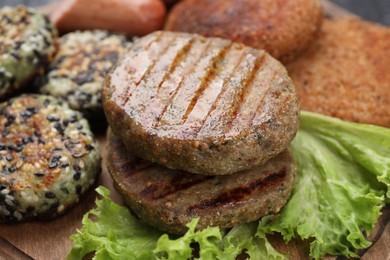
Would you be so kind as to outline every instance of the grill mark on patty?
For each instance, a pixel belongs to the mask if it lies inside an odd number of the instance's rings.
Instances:
[[[153,66],[150,70],[148,74],[144,76],[138,87],[134,91],[129,99],[125,109],[132,109],[135,119],[143,124],[144,124],[144,121],[150,121],[150,119],[145,116],[145,111],[148,103],[154,98],[157,93],[158,89],[166,79],[173,68],[171,67],[174,65],[174,61],[178,56],[181,52],[184,46],[191,44],[192,37],[190,38],[179,38],[171,37],[169,44],[156,55],[156,61]]]
[[[272,75],[272,79],[269,83],[266,89],[258,103],[256,107],[256,109],[252,116],[252,117],[249,121],[250,123],[248,127],[249,128],[251,128],[253,125],[254,121],[256,117],[257,111],[259,111],[262,106],[263,106],[265,98],[270,90],[271,90],[273,83],[277,74],[275,72],[273,76]]]
[[[237,96],[241,93],[246,81],[250,78],[250,72],[252,72],[257,60],[259,55],[256,53],[248,52],[245,56],[244,62],[241,62],[237,68],[237,72],[233,73],[231,78],[229,80],[225,89],[218,98],[213,109],[209,114],[198,133],[197,137],[201,138],[201,137],[210,135],[210,133],[217,136],[224,137],[224,131],[227,122],[227,118],[230,114],[234,106],[232,104],[238,103]],[[261,56],[265,55],[263,51]]]
[[[154,58],[144,71],[144,73],[140,76],[138,80],[134,80],[136,84],[130,84],[126,85],[126,89],[121,93],[124,93],[125,99],[122,104],[122,107],[125,107],[127,103],[131,97],[133,93],[137,88],[138,87],[140,82],[144,79],[144,77],[150,73],[150,72],[154,67],[157,61],[157,57],[152,57]],[[166,51],[170,46],[169,44],[165,45],[163,44],[167,42],[159,41],[163,34],[159,33],[155,39],[149,42],[146,46],[143,51],[146,52],[153,51],[149,49],[152,48],[152,44],[157,42],[159,43],[155,46],[159,48],[164,50],[162,51]],[[125,72],[126,71],[130,70],[128,68],[124,68]],[[139,64],[135,64],[136,66]],[[169,43],[171,42],[170,40]]]
[[[186,60],[190,50],[193,45],[194,40],[195,42],[195,37],[191,37],[176,53],[175,57],[173,59],[169,64],[169,70],[167,70],[163,78],[160,82],[156,88],[153,88],[153,92],[145,99],[145,93],[140,94],[146,104],[147,101],[149,106],[146,106],[142,114],[139,118],[143,125],[150,127],[158,118],[158,114],[156,110],[156,106],[153,104],[155,100],[160,98],[161,90],[163,85],[169,78],[174,72],[177,68],[178,65],[182,64],[183,61]],[[153,81],[150,83],[153,84]],[[160,58],[163,59],[163,57]]]
[[[202,183],[211,179],[215,178],[214,176],[194,175],[190,176],[184,173],[179,173],[174,176],[167,181],[155,182],[150,185],[144,189],[140,192],[140,196],[148,200],[159,200],[163,199],[168,196],[179,192],[179,191],[191,188],[191,187]]]
[[[205,55],[201,55],[203,56],[198,64],[197,68],[190,74],[184,80],[183,86],[172,99],[172,101],[170,105],[167,109],[165,114],[161,117],[161,121],[168,125],[175,125],[182,124],[182,118],[186,111],[187,106],[190,102],[199,89],[201,88],[204,81],[208,80],[208,77],[213,76],[210,73],[212,65],[219,61],[232,46],[232,42],[220,41],[211,41],[210,47]]]
[[[189,103],[187,108],[182,118],[182,122],[185,123],[189,115],[193,110],[200,97],[210,85],[210,81],[211,82],[216,78],[218,74],[218,70],[222,70],[223,69],[219,68],[222,64],[224,57],[229,55],[229,53],[231,50],[232,44],[229,45],[224,49],[220,52],[218,56],[215,57],[210,66],[207,73],[201,80],[201,84],[199,88],[195,91],[195,94],[192,99]],[[236,66],[238,66],[238,65],[242,59],[242,54],[239,60],[239,61]],[[223,91],[223,88],[220,90]]]
[[[123,174],[123,179],[126,179],[131,177],[144,171],[146,171],[152,167],[153,167],[153,164],[150,162],[145,161],[140,159],[142,161],[138,163],[132,162],[134,161],[129,161],[125,163],[120,166],[121,172],[125,174]]]
[[[150,121],[147,122],[147,126],[150,127],[157,125],[157,124],[160,119],[161,114],[174,94],[176,89],[181,83],[186,75],[190,73],[193,68],[194,63],[192,57],[200,57],[207,45],[202,43],[194,36],[194,41],[187,47],[185,49],[181,58],[173,68],[173,71],[169,74],[167,79],[162,83],[158,90],[156,97],[152,100],[148,106],[145,111],[145,117],[150,117]]]
[[[265,53],[263,53],[263,55],[256,58],[255,64],[252,70],[248,75],[248,77],[245,82],[244,85],[239,94],[239,99],[235,102],[233,103],[233,107],[231,112],[229,118],[226,119],[226,124],[225,133],[229,132],[232,126],[232,124],[234,120],[237,116],[239,110],[242,104],[249,92],[249,89],[254,83],[257,73],[261,68],[264,63],[265,57]],[[225,136],[226,138],[226,133]]]
[[[230,190],[227,190],[222,193],[220,193],[217,197],[205,200],[202,201],[189,207],[186,211],[189,214],[193,213],[194,211],[205,210],[213,208],[221,207],[230,203],[235,203],[241,201],[252,194],[257,191],[262,191],[278,185],[286,178],[288,169],[284,167],[277,172],[272,173],[265,178],[257,179],[249,183],[240,187],[236,187]]]
[[[183,83],[196,68],[197,66],[200,62],[205,53],[209,50],[210,46],[213,42],[212,40],[208,39],[207,40],[207,44],[206,46],[199,56],[196,61],[192,66],[190,71],[189,71],[188,75],[184,75],[183,79],[181,80],[179,84],[174,90],[174,92],[172,96],[170,96],[168,102],[166,103],[158,117],[160,119],[153,125],[153,129],[158,127],[162,124],[161,120],[168,109],[172,104],[173,103],[175,98],[178,94],[182,87],[186,85]]]

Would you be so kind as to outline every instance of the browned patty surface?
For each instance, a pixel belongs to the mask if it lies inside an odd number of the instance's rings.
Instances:
[[[189,172],[212,175],[230,174],[262,164],[288,147],[298,128],[299,110],[294,88],[283,66],[264,51],[255,49],[218,38],[205,38],[201,36],[182,33],[164,32],[156,32],[136,41],[130,50],[107,77],[103,92],[103,105],[109,123],[115,134],[119,135],[129,149],[138,156],[174,169],[181,169]]]
[[[313,39],[320,26],[322,19],[322,10],[320,1],[316,0],[228,0],[184,0],[174,6],[168,17],[165,27],[166,30],[196,33],[206,36],[211,36],[229,39],[260,49],[264,49],[276,58],[285,61],[295,56],[308,46]]]
[[[228,176],[214,176],[196,175],[177,170],[171,170],[162,166],[142,160],[127,152],[121,140],[108,131],[108,169],[113,179],[115,188],[122,196],[129,207],[144,221],[164,231],[176,234],[183,234],[187,229],[186,224],[196,217],[200,217],[199,230],[208,226],[218,226],[222,228],[232,227],[240,223],[244,223],[256,220],[265,215],[277,213],[286,202],[291,192],[296,171],[291,155],[286,151],[272,159],[263,166]]]
[[[390,128],[390,29],[354,18],[346,18],[325,21],[319,36],[307,52],[286,66],[295,84],[302,109],[316,112],[355,122],[374,124]]]

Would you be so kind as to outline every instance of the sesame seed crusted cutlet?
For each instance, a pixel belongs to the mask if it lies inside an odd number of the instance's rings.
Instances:
[[[0,8],[0,98],[1,98],[25,86],[28,81],[36,75],[43,74],[45,67],[53,58],[57,50],[57,31],[48,18],[32,9],[23,6],[19,6],[14,8],[8,7]]]
[[[92,31],[80,31],[69,33],[61,37],[61,43],[59,51],[53,63],[49,67],[49,71],[46,80],[41,89],[41,93],[52,95],[67,101],[71,108],[82,112],[89,117],[103,116],[101,96],[101,89],[105,76],[108,71],[130,44],[126,36],[98,30]]]
[[[15,222],[30,219],[49,219],[61,215],[74,204],[78,202],[79,198],[94,182],[97,175],[100,171],[100,154],[98,148],[98,144],[89,128],[88,122],[83,118],[79,112],[71,110],[66,103],[49,96],[39,95],[23,95],[0,104],[0,222]]]

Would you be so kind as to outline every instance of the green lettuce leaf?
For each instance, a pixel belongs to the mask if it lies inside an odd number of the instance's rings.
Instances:
[[[272,222],[264,218],[263,223],[261,232],[280,232],[287,241],[295,237],[299,237],[303,239],[313,239],[310,248],[312,257],[318,258],[326,254],[356,257],[356,250],[368,247],[370,243],[365,239],[361,229],[369,233],[374,226],[380,214],[380,210],[384,204],[384,193],[389,199],[390,169],[390,129],[375,126],[352,123],[313,113],[302,112],[300,129],[292,144],[292,151],[298,165],[298,174],[292,195],[288,203],[283,209],[278,219]]]
[[[83,218],[82,222],[83,226],[81,230],[78,230],[76,234],[72,235],[73,245],[72,249],[67,258],[68,260],[77,259],[81,259],[89,253],[94,253],[94,259],[100,259],[104,260],[113,259],[143,259],[148,260],[154,258],[152,251],[155,249],[158,238],[164,233],[145,224],[132,215],[126,207],[118,205],[109,198],[109,190],[100,186],[96,190],[102,197],[102,199],[97,199],[96,202],[97,207],[88,212]]]
[[[83,217],[83,228],[71,237],[74,246],[67,259],[80,259],[89,253],[94,253],[94,259],[190,259],[196,250],[196,259],[233,259],[244,252],[253,259],[282,259],[286,257],[276,251],[267,240],[266,234],[277,232],[282,234],[286,241],[297,237],[310,240],[311,257],[318,258],[327,254],[335,255],[356,256],[357,250],[368,247],[371,243],[365,239],[362,230],[369,233],[375,224],[385,201],[390,202],[390,129],[380,127],[347,122],[313,113],[302,112],[300,129],[292,144],[292,151],[298,166],[298,173],[292,194],[289,201],[282,210],[278,218],[265,217],[259,222],[239,225],[228,232],[215,227],[196,232],[197,218],[188,224],[189,231],[182,237],[172,237],[148,226],[130,214],[127,209],[112,202],[109,197],[109,191],[101,186],[96,190],[104,197],[96,201],[97,207]]]

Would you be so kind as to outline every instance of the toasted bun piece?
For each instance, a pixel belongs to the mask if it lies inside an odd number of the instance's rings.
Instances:
[[[0,99],[10,95],[19,89],[25,87],[30,79],[37,75],[43,74],[46,66],[53,58],[57,50],[57,31],[47,17],[32,9],[22,6],[18,6],[14,8],[10,7],[0,8]]]
[[[109,123],[115,133],[121,137],[128,149],[145,159],[162,164],[170,168],[183,170],[194,173],[213,175],[231,174],[263,164],[287,148],[294,137],[298,127],[299,109],[293,86],[284,67],[266,52],[218,38],[207,38],[197,35],[164,31],[153,33],[134,42],[130,50],[107,77],[102,93],[104,109]]]
[[[165,27],[166,30],[196,33],[206,36],[211,36],[220,37],[233,40],[255,48],[264,49],[276,58],[285,61],[290,59],[295,56],[308,46],[313,39],[322,21],[322,10],[320,1],[316,0],[238,0],[185,0],[175,5],[168,17]]]
[[[13,222],[31,219],[50,219],[62,214],[79,201],[80,196],[94,183],[96,177],[100,170],[100,154],[98,148],[98,144],[89,128],[88,122],[77,112],[69,108],[67,104],[52,97],[40,95],[23,95],[0,104],[0,222]]]
[[[302,55],[296,60],[286,65],[289,73],[295,84],[300,101],[302,109],[316,112],[355,122],[374,124],[390,128],[390,64],[389,60],[390,54],[390,29],[354,18],[326,20],[319,36],[307,52]]]
[[[265,215],[278,213],[290,196],[296,171],[295,165],[289,152],[285,151],[268,162],[264,166],[255,168],[228,176],[212,176],[196,175],[176,170],[171,170],[159,165],[142,160],[127,152],[121,140],[108,131],[108,169],[113,179],[114,186],[122,196],[126,204],[144,221],[166,232],[177,234],[184,234],[188,228],[184,226],[194,218],[200,217],[198,228],[201,229],[210,226],[218,226],[222,228],[229,228],[241,223],[254,221]]]

